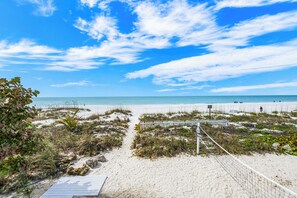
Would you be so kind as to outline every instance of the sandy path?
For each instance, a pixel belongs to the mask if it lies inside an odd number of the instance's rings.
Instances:
[[[190,156],[181,156],[173,158],[163,158],[156,160],[151,160],[138,158],[133,155],[130,147],[134,137],[134,126],[138,121],[139,114],[135,114],[131,119],[131,123],[127,135],[124,139],[123,146],[105,155],[108,161],[92,174],[105,175],[109,177],[102,191],[103,195],[107,197],[198,197],[247,197],[246,194],[240,187],[220,166],[213,158]]]

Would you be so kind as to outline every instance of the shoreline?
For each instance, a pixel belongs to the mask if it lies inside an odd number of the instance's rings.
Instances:
[[[128,109],[132,111],[137,114],[150,113],[163,113],[170,112],[189,111],[193,111],[195,110],[203,112],[208,112],[207,105],[209,104],[204,104],[198,103],[200,104],[163,104],[131,105],[80,105],[76,107],[92,109],[90,112],[83,112],[88,115],[96,113],[101,113],[108,110],[115,108],[119,108]],[[269,103],[266,102],[262,103],[226,103],[212,104],[212,111],[219,111],[227,113],[244,112],[251,112],[260,113],[260,107],[263,107],[263,112],[267,113],[271,113],[275,111],[280,112],[289,112],[297,110],[297,102],[285,102],[277,103],[271,102]]]
[[[42,106],[57,105],[55,106],[88,105],[150,105],[177,105],[181,104],[185,105],[200,104],[216,104],[239,103],[276,103],[297,102],[297,95],[279,95],[269,96],[271,95],[263,96],[259,96],[254,96],[154,96],[132,97],[38,97],[33,99],[33,105]]]

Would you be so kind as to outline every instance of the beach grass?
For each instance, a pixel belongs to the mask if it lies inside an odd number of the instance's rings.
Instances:
[[[297,144],[296,140],[297,134],[296,120],[292,118],[292,114],[284,113],[273,114],[261,113],[242,113],[230,114],[219,112],[213,112],[212,119],[225,119],[231,122],[229,126],[214,126],[207,124],[203,124],[202,128],[213,137],[213,139],[231,153],[241,155],[250,155],[254,153],[280,153],[293,155],[297,155]],[[157,126],[149,128],[141,129],[140,125],[136,125],[137,134],[132,145],[136,156],[147,158],[155,158],[164,156],[171,157],[184,153],[186,154],[195,155],[196,147],[196,131],[195,127],[185,126],[171,126],[165,127]],[[161,114],[143,114],[140,118],[140,122],[187,120],[193,120],[200,119],[204,120],[209,119],[208,115],[197,111],[189,112],[181,112]],[[201,144],[200,147],[201,154],[214,154],[219,155],[224,153],[221,149],[214,144],[202,133],[202,138],[209,149],[205,149],[205,145]]]
[[[155,127],[153,128],[146,128],[148,129],[138,131],[132,144],[131,148],[136,150],[134,152],[136,156],[153,159],[161,156],[172,157],[182,153],[186,154],[195,155],[195,150],[197,142],[196,141],[195,129],[190,128],[186,127]]]
[[[131,112],[121,109],[110,110],[102,115],[93,115],[91,119],[78,116],[77,114],[84,111],[88,111],[87,109],[75,108],[51,108],[37,111],[39,114],[33,120],[33,126],[36,134],[37,134],[41,137],[40,142],[43,146],[43,148],[35,153],[36,154],[26,156],[21,163],[26,164],[21,172],[12,172],[4,177],[0,177],[0,191],[5,192],[20,190],[27,182],[22,179],[17,179],[23,175],[29,181],[33,181],[50,177],[58,177],[62,174],[66,173],[68,167],[72,161],[85,156],[94,156],[121,146],[123,142],[123,138],[126,134],[128,128],[129,118]],[[11,164],[14,162],[4,162],[7,164]],[[51,121],[49,125],[46,121]],[[35,126],[34,122],[39,122]]]

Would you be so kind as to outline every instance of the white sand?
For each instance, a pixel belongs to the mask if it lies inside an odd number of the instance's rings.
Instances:
[[[162,158],[154,160],[143,159],[133,156],[130,147],[134,137],[134,124],[138,122],[138,117],[143,113],[156,113],[197,110],[206,111],[206,104],[198,104],[196,105],[151,105],[117,106],[104,106],[100,105],[94,106],[84,106],[92,110],[89,112],[84,112],[79,115],[84,116],[88,116],[97,113],[101,113],[116,107],[126,108],[132,110],[133,115],[128,133],[126,136],[122,147],[105,154],[108,162],[102,164],[100,168],[94,170],[89,174],[109,176],[103,188],[102,193],[105,197],[181,197],[189,198],[192,197],[249,197],[246,191],[239,186],[224,170],[216,161],[213,157],[189,156],[182,156],[171,158]],[[241,156],[240,159],[267,176],[294,191],[297,192],[297,157],[285,155],[275,155],[271,154],[261,155],[257,155],[250,156]],[[297,109],[297,103],[244,103],[242,104],[219,104],[213,105],[213,109],[221,111],[230,112],[230,110],[257,112],[261,105],[266,112],[277,111],[291,111]]]
[[[90,113],[86,111],[79,115],[85,115],[87,116],[96,113],[102,113],[108,110],[115,108],[121,108],[128,109],[132,110],[134,114],[151,113],[177,112],[180,111],[191,111],[196,110],[204,112],[208,111],[207,104],[156,104],[152,105],[93,105],[79,106],[83,108],[88,108],[92,110]],[[267,113],[272,113],[270,112],[276,111],[280,112],[284,111],[284,112],[297,110],[297,102],[271,102],[269,103],[232,103],[212,104],[213,108],[211,109],[214,111],[220,111],[228,113],[236,111],[253,112],[259,112],[261,107],[263,107],[263,111]]]
[[[134,156],[130,148],[134,135],[133,125],[138,122],[138,117],[143,113],[169,112],[180,111],[205,110],[206,104],[201,105],[138,105],[121,107],[132,110],[133,115],[128,133],[124,140],[124,144],[120,149],[116,149],[105,155],[108,161],[107,163],[103,163],[101,167],[90,174],[107,175],[108,179],[103,189],[102,193],[108,197],[191,197],[249,197],[246,191],[241,188],[224,170],[216,161],[213,157],[189,156],[182,156],[171,158],[162,158],[155,160],[142,159]],[[241,156],[240,159],[262,173],[280,183],[288,188],[297,192],[297,157],[285,155],[275,155],[271,154],[261,155],[256,155],[250,156]],[[248,111],[252,112],[262,106],[266,112],[287,110],[291,111],[296,109],[297,103],[257,103],[249,104],[224,104],[214,105],[214,109],[228,112],[231,110]],[[114,108],[114,106],[86,106],[92,110],[89,114],[102,112],[109,109]]]

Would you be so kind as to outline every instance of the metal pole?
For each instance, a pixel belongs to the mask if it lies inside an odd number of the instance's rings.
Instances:
[[[200,124],[198,121],[197,126],[197,130],[196,128],[197,136],[197,155],[199,155],[200,145]]]

